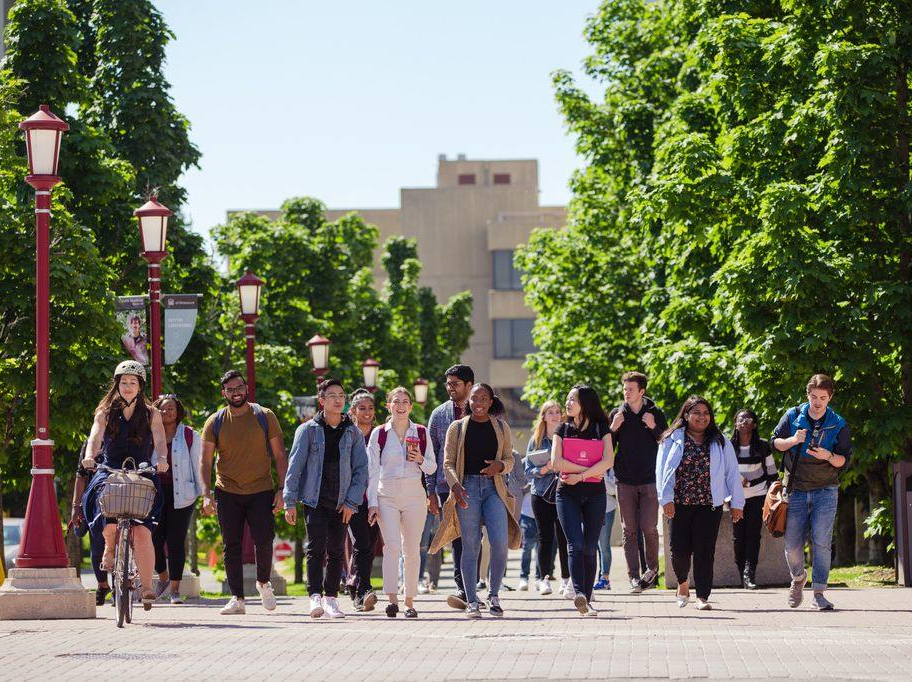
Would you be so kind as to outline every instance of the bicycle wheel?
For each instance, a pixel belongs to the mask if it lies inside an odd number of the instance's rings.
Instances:
[[[122,628],[125,620],[131,622],[131,606],[132,596],[130,592],[131,588],[131,583],[129,567],[130,556],[129,539],[129,533],[125,529],[118,525],[115,549],[114,578],[114,591],[116,596],[117,616],[117,627]]]

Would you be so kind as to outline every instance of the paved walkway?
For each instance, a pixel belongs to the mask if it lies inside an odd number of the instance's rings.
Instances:
[[[671,592],[653,590],[638,596],[622,592],[596,593],[599,619],[582,619],[565,599],[526,592],[504,592],[505,618],[470,621],[444,605],[445,593],[418,597],[419,620],[387,619],[381,609],[335,621],[307,618],[305,598],[280,598],[275,613],[264,612],[256,599],[249,599],[247,616],[225,618],[217,613],[224,600],[207,600],[181,606],[161,605],[147,613],[136,609],[134,623],[118,631],[109,604],[101,608],[95,621],[0,622],[0,680],[121,679],[140,672],[145,679],[262,680],[270,678],[331,680],[592,679],[816,679],[909,680],[912,675],[912,591],[898,589],[830,590],[838,611],[822,614],[810,609],[809,596],[798,611],[785,608],[785,590],[720,590],[713,593],[713,612],[676,608]],[[516,582],[516,557],[511,552],[510,583]],[[341,598],[344,609],[350,610],[349,599]]]

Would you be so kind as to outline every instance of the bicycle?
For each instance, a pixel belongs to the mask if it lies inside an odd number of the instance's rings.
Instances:
[[[147,478],[136,479],[143,474],[156,474],[156,469],[144,461],[132,469],[126,469],[126,463],[133,460],[128,458],[123,469],[112,468],[100,463],[95,464],[97,469],[114,475],[121,474],[120,481],[105,481],[105,488],[99,496],[99,503],[105,516],[117,518],[117,527],[115,535],[115,552],[112,584],[114,605],[117,611],[116,624],[120,629],[124,623],[132,623],[133,593],[141,589],[141,585],[133,556],[132,528],[134,520],[141,520],[147,517],[154,501],[155,487]]]

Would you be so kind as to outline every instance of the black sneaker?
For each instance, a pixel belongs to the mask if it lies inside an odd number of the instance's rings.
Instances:
[[[96,606],[102,606],[106,600],[107,596],[111,591],[109,587],[98,587],[96,590]]]
[[[465,610],[467,606],[465,591],[457,590],[457,592],[447,597],[447,605],[458,610]]]
[[[658,572],[648,569],[640,579],[640,582],[642,590],[654,588],[658,585]]]
[[[499,601],[499,597],[495,596],[490,598],[490,605],[489,612],[491,616],[496,617],[503,617],[504,613]]]
[[[352,597],[352,603],[353,607],[356,612],[360,612],[364,610],[364,595],[356,595]]]

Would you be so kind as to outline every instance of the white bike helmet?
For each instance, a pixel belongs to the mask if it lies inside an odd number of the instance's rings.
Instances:
[[[146,372],[144,366],[140,363],[132,360],[128,360],[120,363],[116,368],[113,376],[115,380],[122,375],[135,375],[145,382],[146,380]]]

